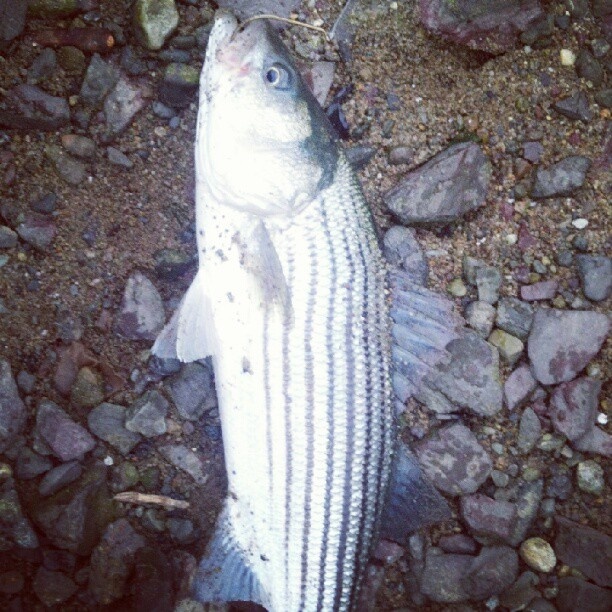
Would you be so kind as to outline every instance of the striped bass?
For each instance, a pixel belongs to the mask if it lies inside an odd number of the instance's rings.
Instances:
[[[449,309],[435,301],[425,289],[410,290],[408,280],[395,280],[405,303],[399,309],[390,304],[390,280],[370,211],[358,182],[324,114],[305,84],[277,33],[264,21],[254,21],[241,30],[232,14],[218,10],[211,33],[201,80],[196,142],[196,216],[199,270],[179,308],[152,348],[156,355],[190,361],[212,356],[218,396],[229,493],[194,582],[194,597],[203,602],[253,601],[273,612],[354,610],[371,547],[376,539],[390,476],[393,451],[393,387],[405,397],[419,377],[443,352],[443,323],[433,323],[433,341],[406,327],[402,317],[427,321],[437,313],[443,322]],[[401,366],[392,374],[392,358]]]

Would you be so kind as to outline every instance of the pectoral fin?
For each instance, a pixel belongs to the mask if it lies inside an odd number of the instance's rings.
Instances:
[[[213,354],[212,336],[214,329],[210,303],[205,291],[201,271],[199,271],[172,317],[159,335],[151,349],[152,353],[162,358],[174,358],[186,362],[196,361]]]

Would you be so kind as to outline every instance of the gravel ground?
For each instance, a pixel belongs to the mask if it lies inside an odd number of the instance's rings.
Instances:
[[[564,2],[544,2],[544,10],[558,19],[548,34],[497,55],[456,45],[422,28],[415,2],[362,2],[357,9],[349,64],[320,34],[293,28],[283,36],[306,68],[314,61],[334,61],[335,74],[329,100],[348,83],[354,88],[341,104],[350,130],[346,147],[370,146],[373,156],[359,174],[382,233],[402,218],[389,204],[388,192],[409,176],[422,176],[422,164],[457,143],[472,143],[484,158],[464,172],[470,180],[480,172],[489,176],[480,202],[443,223],[425,219],[413,229],[428,264],[428,287],[448,294],[476,332],[451,350],[456,363],[469,363],[490,377],[483,387],[454,365],[428,379],[429,394],[410,400],[401,419],[402,433],[451,505],[452,518],[413,535],[405,549],[383,542],[368,583],[379,584],[375,610],[609,609],[611,564],[610,462],[609,414],[610,344],[605,342],[610,298],[610,109],[602,102],[610,56],[598,2],[567,15]],[[225,482],[219,426],[209,364],[187,366],[151,359],[149,349],[164,316],[169,316],[195,273],[193,148],[197,102],[187,74],[179,86],[164,72],[172,60],[199,70],[213,6],[204,0],[177,2],[178,26],[161,51],[149,49],[135,34],[130,1],[101,0],[93,10],[68,17],[28,16],[23,32],[0,48],[0,360],[0,546],[0,601],[6,610],[85,609],[171,609],[183,575],[201,555],[223,498]],[[82,84],[93,54],[60,45],[51,59],[35,41],[42,30],[85,26],[110,28],[116,43],[102,60],[121,71],[133,92],[131,109],[142,107],[119,135],[108,135],[109,106],[87,104]],[[69,102],[70,120],[56,129],[11,129],[11,91],[25,82]],[[532,185],[546,182],[537,172],[578,155],[590,160],[586,177],[564,192],[554,175],[550,180],[558,192],[539,198]],[[576,313],[555,323],[529,315],[524,334],[499,322],[507,298],[518,298],[538,311]],[[484,477],[473,484],[435,462],[448,437],[457,440],[456,460],[473,459]],[[601,84],[577,75],[575,66],[562,65],[560,50],[592,51],[604,72]],[[584,363],[567,365],[569,375],[548,380],[539,372],[570,346],[586,343]],[[344,2],[302,2],[299,18],[331,28]],[[112,501],[121,490],[155,494],[189,502],[189,509]],[[554,104],[581,91],[589,116],[576,121],[552,109]],[[600,453],[587,449],[584,435],[600,435]],[[587,550],[607,573],[607,578],[589,566]],[[437,468],[450,477],[446,490],[435,477]],[[568,541],[587,543],[581,552],[572,551]],[[489,336],[496,316],[496,329],[513,337]],[[177,108],[168,104],[168,88],[177,96]],[[421,262],[423,255],[413,245],[410,252]],[[66,138],[75,133],[90,142]]]

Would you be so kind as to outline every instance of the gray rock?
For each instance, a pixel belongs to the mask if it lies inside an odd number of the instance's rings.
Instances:
[[[118,450],[121,454],[126,455],[142,440],[139,434],[129,430],[123,425],[126,417],[126,409],[122,406],[109,403],[102,403],[90,412],[87,418],[89,429],[99,438],[105,441]]]
[[[104,382],[102,376],[96,371],[86,366],[79,369],[75,380],[70,391],[70,399],[72,404],[83,409],[89,409],[97,405],[103,401],[104,397]]]
[[[174,249],[165,248],[154,252],[155,268],[156,275],[160,278],[168,280],[173,280],[178,278],[188,271],[193,262],[192,258],[181,251]]]
[[[532,324],[534,313],[533,307],[529,304],[513,297],[504,297],[499,300],[497,311],[496,326],[499,328],[523,340],[527,339]]]
[[[499,298],[499,291],[502,281],[501,274],[497,268],[489,266],[485,266],[476,268],[476,285],[477,287],[479,300],[491,304],[495,304]]]
[[[77,185],[83,182],[87,175],[87,170],[85,165],[80,161],[72,157],[59,147],[53,146],[47,146],[45,149],[45,156],[51,161],[56,172],[61,179],[72,185]]]
[[[17,226],[17,232],[23,240],[34,247],[41,252],[45,252],[50,246],[57,233],[56,225],[48,217],[35,213],[27,213],[24,221]]]
[[[28,0],[0,0],[0,50],[4,49],[7,44],[21,34],[25,26]]]
[[[178,411],[182,418],[192,421],[199,419],[205,412],[212,409],[217,405],[217,400],[211,366],[198,363],[185,364],[180,373],[170,379],[167,385],[168,391]]]
[[[461,497],[461,509],[462,517],[472,533],[480,540],[488,543],[508,541],[511,537],[516,522],[517,510],[515,505],[506,501],[496,501],[484,495],[478,494]]]
[[[539,591],[535,588],[539,583],[538,577],[534,572],[528,571],[524,571],[518,578],[515,583],[500,596],[499,601],[502,606],[507,609],[516,611],[526,609],[528,604],[539,595]]]
[[[510,374],[504,385],[504,395],[505,403],[510,411],[522,406],[537,387],[537,382],[533,376],[530,369],[527,365],[521,365]]]
[[[507,589],[516,580],[518,573],[518,556],[515,550],[507,546],[484,547],[478,556],[473,559],[468,570],[462,578],[461,583],[465,591],[471,599],[483,600],[501,593]]]
[[[203,485],[207,481],[208,476],[204,474],[201,460],[198,455],[183,445],[167,445],[160,448],[161,453],[174,465],[188,474],[194,479],[197,484]]]
[[[415,156],[415,152],[413,148],[402,146],[391,148],[389,155],[389,163],[393,165],[409,164],[413,162]]]
[[[406,271],[410,277],[420,284],[426,286],[428,277],[428,263],[419,244],[413,229],[400,226],[392,226],[385,234],[383,241],[383,245],[384,253],[388,261],[393,265]]]
[[[415,446],[415,451],[418,457],[421,467],[436,488],[452,495],[463,495],[475,492],[488,477],[492,468],[492,463],[490,457],[468,428],[458,423],[440,429],[429,439],[421,442]]]
[[[606,88],[599,91],[595,93],[595,100],[597,104],[604,108],[608,108],[608,109],[612,108],[612,88]]]
[[[188,519],[174,518],[170,518],[167,522],[168,529],[173,539],[182,544],[188,544],[194,541],[196,534],[196,532],[192,521]]]
[[[29,68],[27,78],[27,82],[34,85],[51,77],[54,73],[57,67],[57,59],[55,51],[50,48],[44,48]]]
[[[217,3],[220,7],[230,9],[240,20],[259,14],[274,14],[283,17],[289,17],[292,12],[297,12],[300,5],[300,0],[219,0]]]
[[[547,310],[541,309],[536,313],[528,342],[528,353],[534,375],[542,384],[549,385],[571,380],[584,368],[600,349],[607,335],[610,323],[606,315],[589,311],[567,311],[551,309]]]
[[[539,2],[526,2],[519,0],[494,1],[486,0],[474,0],[464,3],[453,3],[442,0],[419,0],[419,13],[422,24],[433,33],[470,48],[494,54],[499,54],[513,49],[518,42],[519,34],[544,17],[545,14]]]
[[[589,527],[581,525],[562,517],[556,516],[557,534],[555,545],[555,551],[558,558],[564,563],[580,571],[601,587],[612,587],[612,574],[609,570],[612,565],[612,537]]]
[[[529,482],[525,482],[520,485],[516,492],[517,517],[513,533],[509,543],[513,546],[518,546],[525,538],[528,531],[537,515],[543,492],[543,481],[540,479]]]
[[[595,425],[602,382],[588,377],[584,377],[559,385],[554,391],[550,402],[549,415],[556,431],[564,435],[572,442],[581,438],[591,430]]]
[[[165,314],[162,300],[157,290],[150,280],[140,272],[135,272],[129,278],[125,289],[121,308],[116,320],[116,330],[122,336],[129,339],[153,341],[164,326]]]
[[[481,301],[476,301],[468,304],[465,311],[465,317],[467,324],[475,330],[478,335],[484,338],[488,337],[491,332],[494,322],[496,314],[496,310],[491,304]]]
[[[446,223],[455,221],[468,212],[484,205],[491,175],[491,166],[481,148],[476,143],[460,143],[450,147],[407,175],[398,185],[383,195],[383,199],[387,207],[403,224],[424,223]]]
[[[154,50],[161,49],[168,37],[173,33],[177,26],[179,21],[179,15],[174,0],[137,0],[134,6],[134,22],[136,35],[140,41],[147,49]]]
[[[549,280],[521,286],[520,292],[522,299],[529,302],[534,301],[549,300],[554,298],[557,293],[558,287],[558,281],[554,280]]]
[[[609,612],[612,608],[612,590],[602,588],[579,578],[572,576],[566,576],[559,579],[558,584],[558,594],[556,600],[557,607],[560,612],[575,612],[581,610],[591,612]]]
[[[55,455],[63,461],[68,461],[81,458],[95,447],[95,441],[87,431],[80,425],[76,423],[58,406],[50,400],[44,399],[39,404],[36,417],[36,426],[37,432],[48,445]]]
[[[464,331],[462,336],[448,344],[447,349],[451,356],[450,363],[438,365],[426,378],[426,386],[442,395],[451,402],[464,409],[481,416],[490,416],[498,412],[502,406],[502,389],[499,378],[499,358],[497,350],[473,332]],[[420,401],[422,396],[427,405],[427,400],[420,391],[415,397]]]
[[[460,554],[436,554],[435,549],[429,549],[426,555],[425,566],[421,581],[421,592],[435,602],[448,603],[456,603],[469,599],[469,595],[464,589],[462,583],[463,576],[468,572],[474,557]]]
[[[601,495],[605,486],[604,473],[603,469],[596,461],[590,460],[579,462],[577,469],[577,480],[578,488],[581,490],[594,495]]]
[[[464,254],[462,261],[462,268],[463,276],[466,282],[471,285],[476,286],[476,274],[479,268],[487,266],[483,261],[469,256]]]
[[[71,461],[62,464],[50,470],[43,478],[39,486],[39,493],[44,497],[51,496],[80,477],[83,471],[82,467],[78,461]]]
[[[589,299],[595,301],[602,301],[608,298],[612,292],[612,259],[604,256],[600,256],[578,255],[576,259],[578,266],[578,270],[582,284],[584,295]]]
[[[601,63],[586,49],[582,48],[579,52],[575,64],[577,75],[592,83],[594,87],[598,87],[603,83],[605,74]]]
[[[517,446],[520,452],[525,454],[531,451],[539,439],[542,431],[540,420],[532,408],[527,407],[522,414],[519,426],[519,431],[517,441]]]
[[[27,130],[55,131],[70,122],[70,109],[66,99],[49,95],[36,86],[23,83],[8,91],[5,97],[6,109],[0,110],[0,125],[11,128]]]
[[[61,572],[51,571],[42,566],[40,566],[37,571],[32,584],[32,588],[39,599],[45,606],[49,607],[63,603],[72,597],[78,589],[78,586],[67,576]]]
[[[489,343],[497,348],[500,356],[504,362],[512,366],[513,366],[523,353],[524,345],[522,341],[516,337],[502,330],[496,329],[491,334],[488,339]]]
[[[580,91],[570,96],[562,99],[552,105],[553,109],[562,115],[573,120],[580,120],[586,123],[592,119],[592,114],[589,107],[588,99],[585,93]]]
[[[578,450],[584,452],[589,452],[603,455],[608,457],[612,457],[612,435],[608,434],[597,427],[593,427],[590,431],[580,438],[572,443],[573,447]]]
[[[169,408],[169,403],[157,390],[153,390],[146,393],[132,404],[127,412],[125,424],[126,428],[130,431],[139,433],[147,437],[155,437],[166,433],[167,429],[165,418]]]
[[[592,162],[586,157],[582,156],[570,156],[552,165],[548,169],[540,168],[537,171],[535,181],[531,193],[532,198],[544,198],[564,196],[572,194],[575,190],[582,186],[585,180],[587,172]]]
[[[16,380],[19,388],[23,393],[29,394],[33,392],[36,382],[36,377],[25,370],[21,370],[18,374]]]
[[[13,248],[17,246],[17,234],[13,230],[6,226],[0,226],[0,249],[8,249]]]
[[[438,545],[445,553],[468,554],[472,554],[476,553],[478,546],[475,540],[466,534],[458,533],[457,534],[441,536],[438,541]]]
[[[544,152],[544,147],[540,142],[536,141],[528,141],[523,144],[523,158],[528,161],[534,164],[539,163],[542,156]]]
[[[80,97],[84,104],[90,107],[96,108],[100,106],[105,98],[113,88],[119,80],[120,74],[119,70],[112,64],[103,60],[99,54],[94,54],[87,69],[80,91]]]
[[[141,111],[146,105],[146,101],[140,89],[134,85],[123,76],[118,81],[113,89],[104,101],[104,109],[106,120],[106,135],[107,139],[114,138],[120,134],[130,125],[137,113]]]
[[[165,68],[163,78],[159,87],[159,100],[166,105],[175,108],[182,108],[187,107],[194,98],[198,88],[199,78],[199,72],[189,65],[176,63],[171,63]]]
[[[110,163],[114,165],[119,166],[126,169],[131,169],[134,165],[132,161],[122,152],[114,147],[109,146],[107,149],[107,156]]]
[[[96,143],[90,138],[76,134],[66,134],[62,136],[62,144],[67,151],[78,158],[87,159],[94,159],[96,152]]]
[[[30,522],[23,512],[17,492],[13,488],[0,492],[0,538],[13,542],[20,548],[33,549],[38,548],[39,542],[36,534]]]
[[[356,171],[362,170],[366,167],[376,154],[376,150],[374,147],[365,145],[355,145],[357,146],[348,147],[345,152],[348,160]]]
[[[51,469],[52,465],[50,460],[36,453],[27,447],[23,447],[18,451],[15,469],[15,474],[17,478],[24,480],[29,480],[35,478]]]
[[[94,549],[91,559],[91,571],[89,583],[90,590],[97,602],[102,605],[108,605],[124,596],[128,578],[134,567],[135,556],[137,551],[145,546],[145,540],[132,527],[127,519],[121,518],[109,525],[106,530],[99,545]]]
[[[0,453],[2,453],[13,444],[17,437],[22,431],[25,425],[27,417],[27,413],[26,408],[19,395],[16,383],[12,375],[10,364],[7,360],[0,359]]]

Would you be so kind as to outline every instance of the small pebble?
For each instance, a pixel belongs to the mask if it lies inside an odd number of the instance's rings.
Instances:
[[[450,294],[456,297],[464,297],[467,293],[467,289],[462,279],[458,278],[454,278],[448,285],[447,290]]]
[[[576,60],[576,56],[574,52],[568,49],[560,49],[560,58],[562,66],[570,66],[570,67],[574,65]]]
[[[577,469],[577,480],[578,486],[581,490],[594,495],[598,495],[602,493],[604,486],[604,472],[602,467],[596,462],[592,460],[587,460],[578,464]]]
[[[554,552],[550,544],[543,539],[538,537],[534,537],[526,540],[521,544],[519,552],[522,559],[528,566],[537,571],[548,573],[554,569],[557,560]]]
[[[589,223],[587,219],[581,218],[577,218],[572,221],[572,226],[576,228],[577,229],[585,229],[588,225]]]

